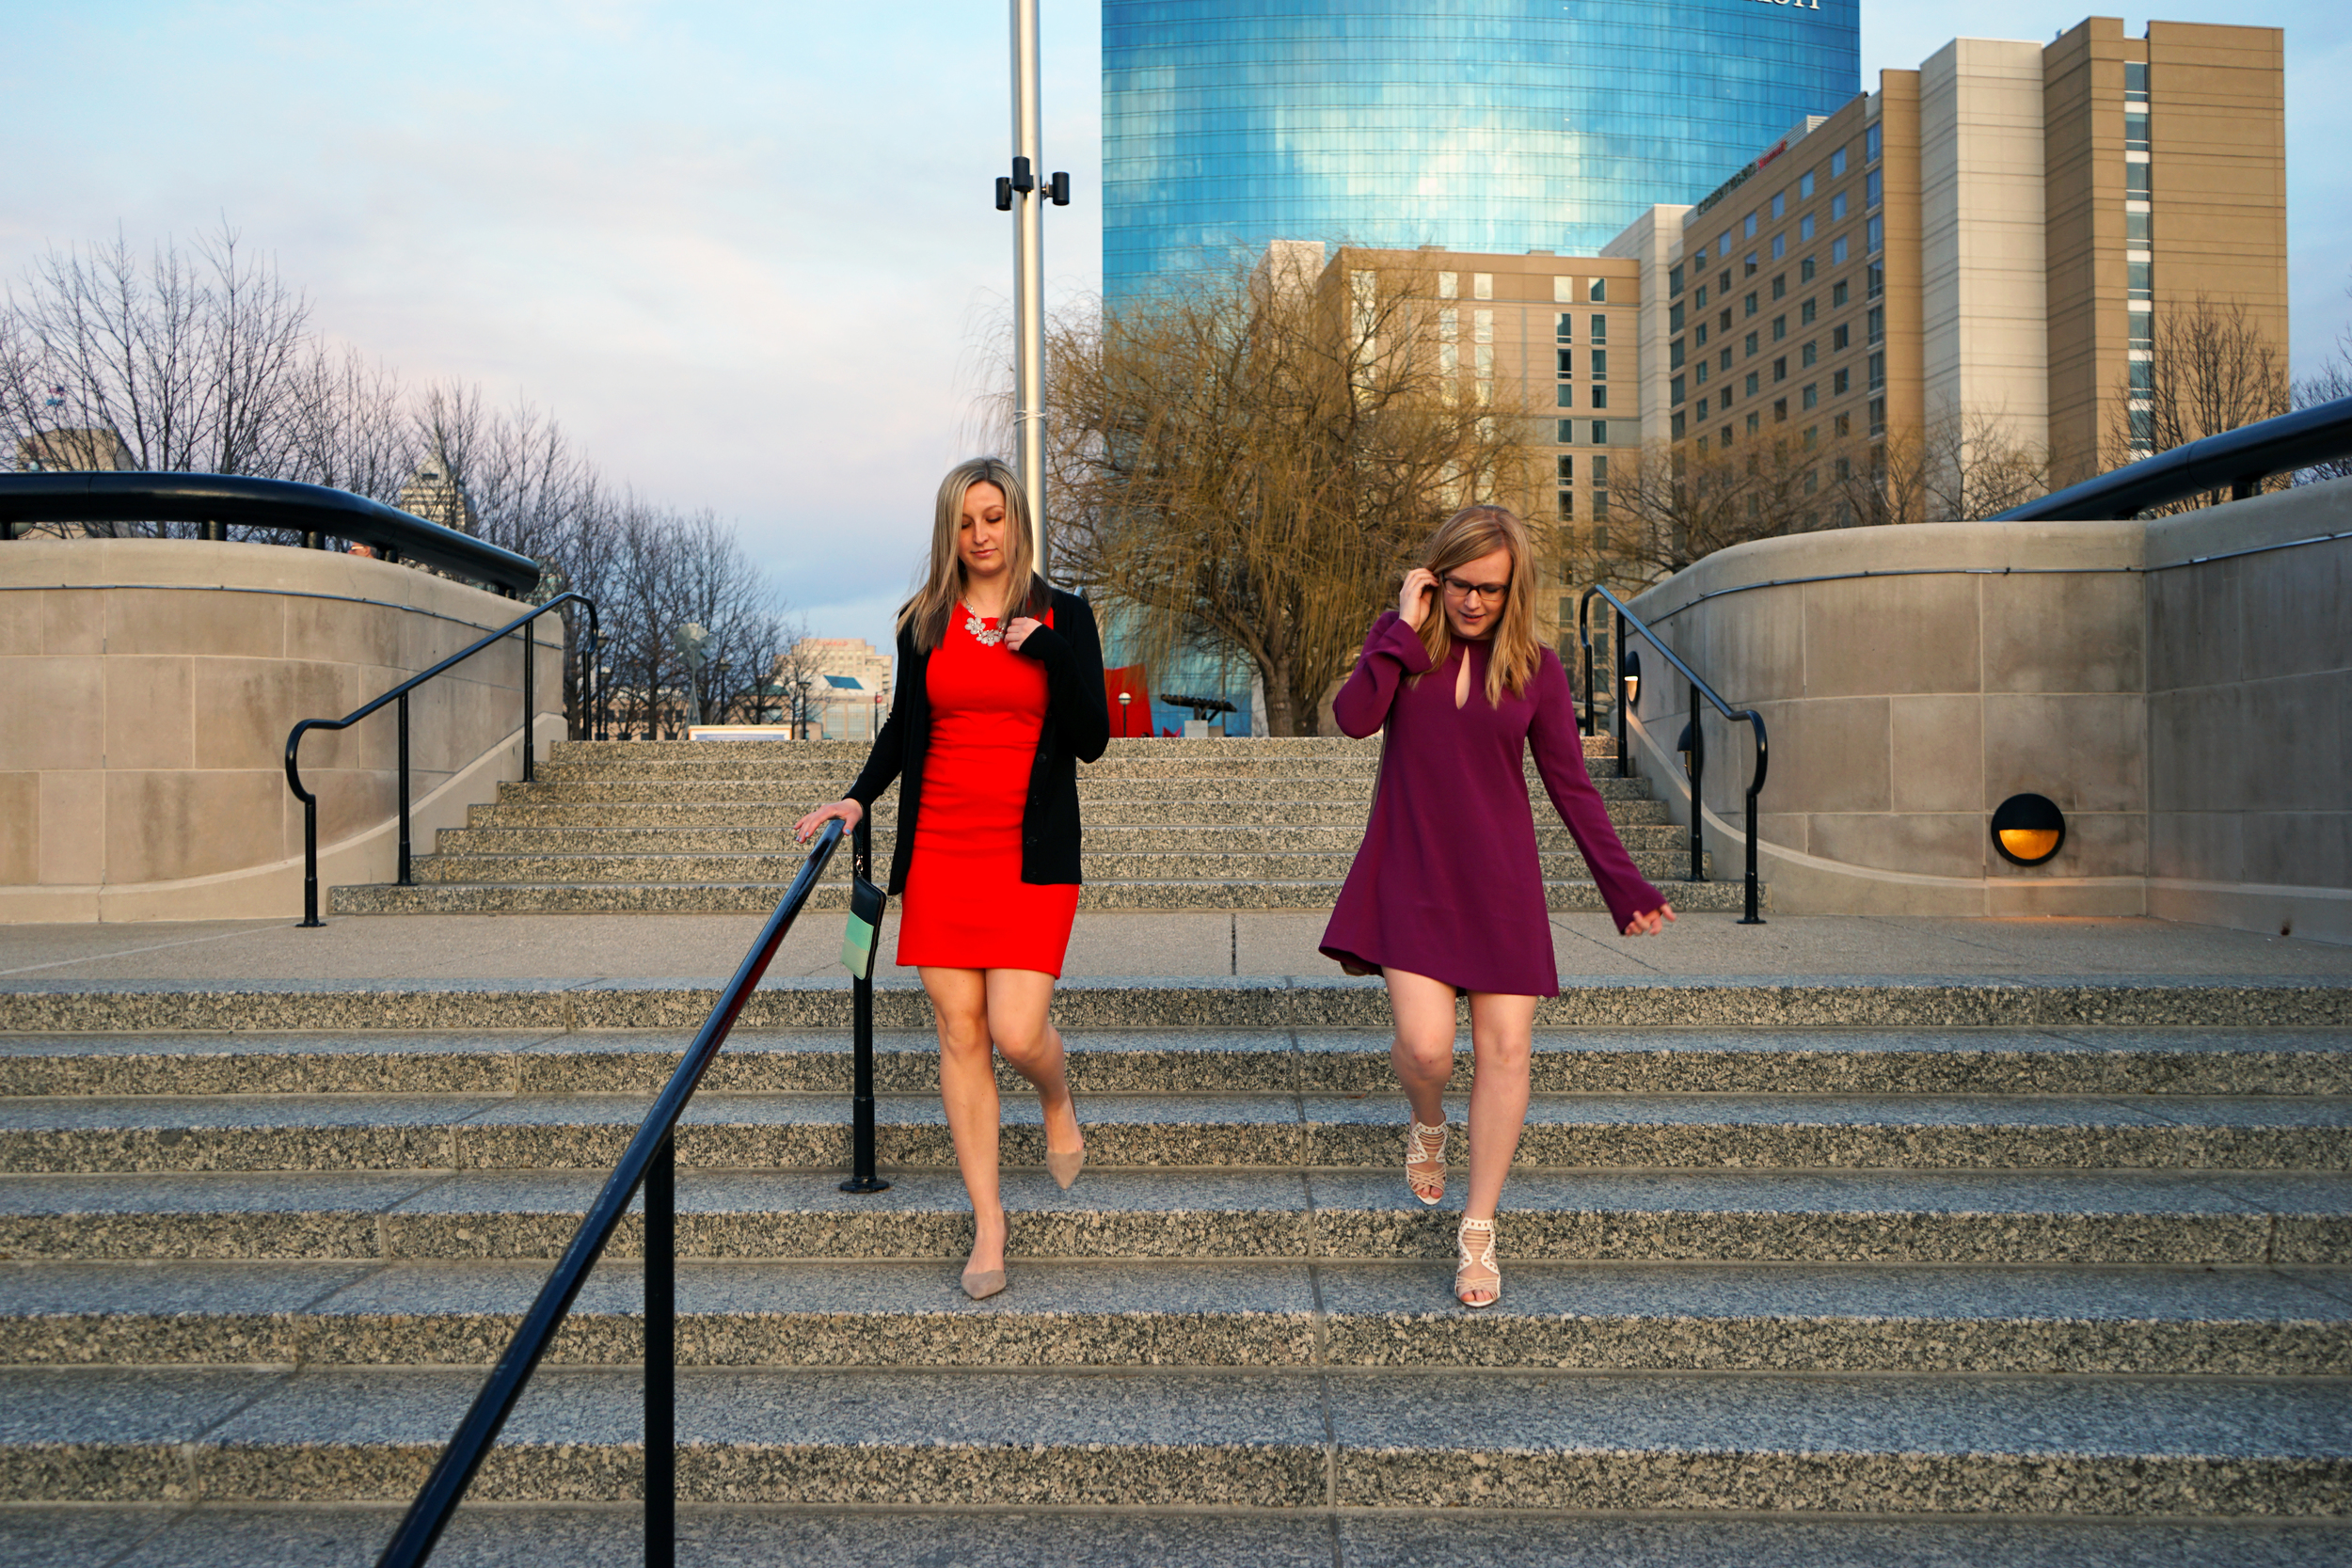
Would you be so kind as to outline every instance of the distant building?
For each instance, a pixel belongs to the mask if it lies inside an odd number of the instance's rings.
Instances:
[[[131,471],[139,467],[135,458],[116,431],[110,428],[72,428],[41,432],[18,439],[14,462],[18,472]]]
[[[778,658],[771,676],[770,702],[775,705],[778,721],[791,721],[804,715],[813,738],[846,739],[871,738],[887,717],[893,658],[862,639],[803,638]]]
[[[469,495],[457,482],[445,454],[437,451],[402,484],[399,494],[399,509],[452,530],[470,534],[476,531],[478,519]]]

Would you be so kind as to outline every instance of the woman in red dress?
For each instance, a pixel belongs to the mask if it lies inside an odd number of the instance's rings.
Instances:
[[[997,1178],[1000,1111],[992,1051],[1038,1088],[1051,1174],[1065,1190],[1076,1180],[1085,1150],[1065,1073],[1063,1041],[1048,1016],[1076,909],[1081,873],[1075,762],[1101,756],[1110,734],[1098,635],[1089,606],[1036,576],[1028,506],[1018,481],[1003,462],[978,458],[950,470],[939,491],[928,581],[898,612],[894,705],[866,766],[844,799],[805,816],[796,827],[803,841],[832,817],[854,826],[895,778],[901,786],[888,891],[901,896],[897,962],[916,967],[937,1017],[944,1104],[977,1227],[962,1288],[977,1300],[1003,1289],[1007,1226]]]
[[[1470,995],[1474,1071],[1469,1108],[1470,1169],[1454,1290],[1464,1306],[1488,1307],[1502,1294],[1493,1220],[1527,1113],[1533,1021],[1538,996],[1559,991],[1541,866],[1521,760],[1531,748],[1548,793],[1583,855],[1622,933],[1651,934],[1677,917],[1625,851],[1586,771],[1565,671],[1535,636],[1529,543],[1523,522],[1501,506],[1471,506],[1442,524],[1404,580],[1397,611],[1381,613],[1333,707],[1340,728],[1354,737],[1387,730],[1371,818],[1320,947],[1351,973],[1384,974],[1396,1027],[1391,1058],[1410,1105],[1405,1161],[1408,1187],[1424,1206],[1441,1201],[1446,1172],[1444,1088],[1454,1065],[1457,993]]]

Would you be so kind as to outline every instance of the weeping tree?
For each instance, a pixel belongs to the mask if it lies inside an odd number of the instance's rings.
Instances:
[[[1245,657],[1262,678],[1269,734],[1314,735],[1322,699],[1349,670],[1370,620],[1393,597],[1406,555],[1458,505],[1523,494],[1530,453],[1526,410],[1496,403],[1490,378],[1466,376],[1445,331],[1453,312],[1435,299],[1435,275],[1343,249],[1336,265],[1320,267],[1320,247],[1273,253],[1107,313],[1091,309],[1052,323],[1048,340],[1049,456],[1056,573],[1107,598],[1145,660],[1158,664],[1180,647],[1205,647]]]

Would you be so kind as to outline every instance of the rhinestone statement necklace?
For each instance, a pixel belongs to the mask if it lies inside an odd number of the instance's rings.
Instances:
[[[984,645],[993,646],[1004,641],[1004,632],[1000,629],[986,626],[981,617],[966,604],[967,620],[964,625],[966,630]]]

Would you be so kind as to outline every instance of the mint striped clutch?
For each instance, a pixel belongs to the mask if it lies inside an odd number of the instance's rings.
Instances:
[[[886,900],[883,890],[868,880],[851,876],[850,905],[841,953],[841,962],[854,979],[871,980],[876,953]]]

